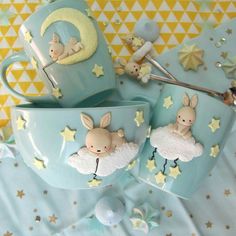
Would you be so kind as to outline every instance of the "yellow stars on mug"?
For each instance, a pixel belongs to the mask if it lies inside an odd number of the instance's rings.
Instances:
[[[169,96],[165,98],[164,99],[163,107],[167,109],[169,109],[173,104],[172,98],[173,97]]]
[[[24,130],[26,126],[26,120],[21,116],[20,115],[17,119],[16,123],[17,125],[17,129],[20,130]]]
[[[36,157],[35,156],[33,164],[37,169],[41,170],[46,168],[46,165],[44,160],[39,159]]]
[[[48,219],[50,223],[52,223],[56,224],[58,219],[59,218],[54,215],[56,214],[54,214],[50,216],[49,215]]]
[[[17,192],[16,196],[21,199],[25,196],[25,194],[23,190],[17,190]]]
[[[102,180],[97,179],[93,179],[89,181],[88,182],[89,187],[98,187],[102,182]]]
[[[214,158],[216,158],[218,155],[220,151],[220,148],[218,144],[211,147],[211,149],[210,156]]]
[[[210,128],[212,133],[215,133],[217,129],[218,130],[220,127],[220,119],[218,119],[212,118],[211,123],[207,126]]]
[[[61,89],[59,88],[53,88],[52,91],[52,95],[57,98],[59,99],[63,97],[62,92],[61,94]]]
[[[144,112],[142,111],[136,111],[135,119],[134,120],[136,123],[137,127],[139,127],[143,124],[145,120],[144,119]]]
[[[2,235],[5,236],[13,236],[13,233],[12,233],[8,231],[7,231]]]
[[[166,177],[160,170],[155,176],[156,183],[159,184],[164,184],[166,181]]]
[[[146,166],[147,169],[151,172],[156,168],[156,164],[154,159],[152,160],[148,160]]]
[[[66,126],[68,127],[64,127],[66,128],[59,133],[62,135],[62,136],[65,142],[68,142],[75,141],[75,137],[77,130],[75,129],[70,129],[70,127]]]
[[[97,78],[103,75],[104,75],[104,73],[103,66],[98,66],[100,65],[95,64],[93,70],[92,71],[96,76]]]
[[[177,167],[169,167],[169,172],[170,170],[169,176],[175,178],[176,179],[181,173],[180,168],[179,170],[179,166],[175,166]]]
[[[32,57],[30,61],[31,61],[32,66],[34,69],[38,69],[38,63],[34,57]]]
[[[24,38],[26,42],[31,43],[33,38],[31,32],[27,30],[24,34]]]
[[[208,221],[209,222],[205,223],[206,227],[208,228],[212,228],[213,224],[212,222]]]

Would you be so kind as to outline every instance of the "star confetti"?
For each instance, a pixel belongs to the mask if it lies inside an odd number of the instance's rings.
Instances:
[[[180,168],[179,170],[179,166],[175,166],[177,167],[170,167],[169,169],[170,171],[169,176],[170,176],[176,179],[181,173]]]
[[[20,115],[17,119],[16,123],[17,125],[17,129],[20,130],[24,130],[26,125],[26,120],[21,116]]]
[[[98,66],[100,65],[95,64],[93,70],[92,71],[96,76],[97,78],[103,75],[104,75],[104,73],[103,66]]]
[[[59,88],[53,88],[52,91],[52,95],[57,98],[59,99],[63,97],[62,92],[61,94],[61,89]]]
[[[136,123],[137,127],[139,127],[143,124],[145,120],[144,119],[144,112],[142,111],[136,111],[136,115],[134,120]]]
[[[225,189],[224,194],[225,196],[229,196],[231,193],[230,189]]]
[[[211,147],[211,151],[210,156],[216,158],[218,155],[220,151],[219,145],[216,145]]]
[[[172,97],[170,96],[166,97],[164,100],[163,107],[166,107],[164,108],[169,109],[173,104]]]
[[[21,199],[25,196],[25,194],[23,190],[17,190],[17,195],[15,195]]]
[[[212,222],[209,221],[206,223],[205,224],[207,228],[212,228],[212,224],[213,226]]]
[[[207,126],[210,128],[213,134],[214,133],[220,128],[220,119],[218,119],[212,118],[211,123]]]
[[[46,168],[46,165],[44,160],[41,160],[35,157],[34,160],[33,164],[37,169],[41,170]]]
[[[31,63],[34,69],[38,69],[38,63],[34,57],[31,58]]]
[[[8,231],[7,231],[2,235],[5,236],[13,236],[13,233],[12,233]]]
[[[155,177],[157,184],[164,184],[166,181],[166,177],[161,171],[159,172],[155,175]]]
[[[61,134],[64,139],[65,142],[74,141],[75,141],[75,138],[76,130],[71,129],[67,126],[62,132],[61,130]]]
[[[56,222],[58,219],[54,214],[53,215],[48,217],[49,222],[52,223],[56,224],[58,222]]]
[[[31,32],[30,31],[26,31],[24,34],[24,38],[26,42],[31,43],[33,38]]]
[[[156,164],[154,159],[152,160],[148,160],[146,166],[147,169],[151,172],[156,168]]]
[[[95,187],[99,186],[102,182],[102,180],[94,179],[90,181],[88,181],[89,188],[90,187]]]

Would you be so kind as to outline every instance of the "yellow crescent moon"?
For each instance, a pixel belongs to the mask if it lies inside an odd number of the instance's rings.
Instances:
[[[96,29],[91,20],[85,15],[78,10],[71,8],[63,8],[56,10],[53,12],[46,18],[41,27],[41,36],[43,36],[48,27],[52,24],[58,21],[64,21],[68,22],[72,24],[79,30],[80,34],[81,42],[84,47],[83,49],[76,53],[63,59],[57,61],[58,64],[73,64],[87,59],[93,55],[97,48],[98,44],[98,38]]]

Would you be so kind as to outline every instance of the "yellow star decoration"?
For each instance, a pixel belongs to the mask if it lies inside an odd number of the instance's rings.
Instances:
[[[49,222],[52,223],[56,224],[58,222],[56,222],[58,219],[54,214],[53,215],[48,217]]]
[[[137,127],[139,127],[143,124],[145,120],[144,119],[144,112],[142,111],[136,111],[136,115],[134,120],[136,123]]]
[[[31,58],[31,63],[34,69],[38,69],[38,63],[34,57]]]
[[[68,142],[71,141],[75,141],[75,138],[76,130],[71,129],[67,126],[62,132],[61,130],[61,134],[64,139],[64,141]]]
[[[231,193],[230,189],[225,189],[224,194],[225,196],[229,196]]]
[[[208,221],[209,222],[205,223],[207,228],[212,228],[212,224],[213,226],[212,222]]]
[[[8,231],[2,235],[5,236],[13,236],[13,233],[12,233]]]
[[[89,8],[84,10],[86,11],[88,17],[93,18],[93,13],[91,9]]]
[[[57,98],[59,99],[62,98],[63,94],[62,96],[61,89],[59,88],[53,88],[52,91],[52,95]]]
[[[21,199],[25,196],[25,194],[23,190],[17,190],[17,195],[15,195]]]
[[[20,130],[24,130],[26,125],[26,120],[21,116],[20,115],[17,119],[16,123],[17,125],[17,129]]]
[[[218,144],[216,145],[215,145],[211,147],[211,151],[210,156],[216,158],[218,155],[220,151],[220,148]]]
[[[134,168],[137,162],[138,161],[134,160],[132,161],[128,164],[128,165],[126,169],[126,171],[130,170]]]
[[[218,130],[220,127],[220,119],[218,119],[212,118],[211,123],[207,126],[211,129],[212,133],[215,133],[217,129]]]
[[[166,107],[164,108],[169,109],[173,104],[172,98],[170,95],[168,98],[167,96],[164,100],[163,107]]]
[[[33,38],[32,39],[32,35],[30,31],[26,31],[24,35],[25,42],[26,41],[29,43],[31,43]]]
[[[169,169],[170,171],[169,176],[170,176],[176,179],[181,173],[180,168],[179,170],[179,166],[175,166],[177,167],[170,167]]]
[[[143,40],[141,38],[135,37],[133,41],[133,45],[136,47],[141,47],[143,44]]]
[[[156,164],[154,159],[152,160],[148,160],[146,166],[147,169],[151,172],[156,168]]]
[[[93,179],[89,181],[88,182],[89,187],[95,187],[99,186],[102,182],[102,180],[94,179]]]
[[[157,184],[164,184],[166,181],[166,176],[160,171],[159,170],[158,174],[155,175],[155,177]]]
[[[103,66],[98,66],[100,65],[95,64],[93,69],[92,72],[97,76],[95,77],[99,77],[103,75],[104,75]]]
[[[46,166],[44,160],[41,160],[35,157],[34,159],[34,163],[33,164],[37,169],[41,170],[46,168]]]

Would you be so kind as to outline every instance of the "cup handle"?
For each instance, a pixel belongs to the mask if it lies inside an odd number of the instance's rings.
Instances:
[[[14,63],[17,62],[25,61],[29,61],[29,59],[24,51],[20,51],[22,52],[15,53],[3,60],[0,66],[0,80],[7,91],[14,96],[25,101],[35,103],[46,104],[44,103],[56,104],[56,100],[52,95],[36,96],[26,96],[16,91],[12,88],[11,87],[8,82],[7,79],[6,73],[9,66]]]

